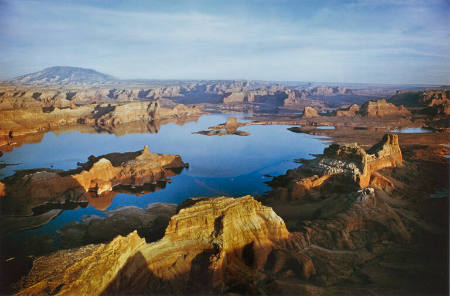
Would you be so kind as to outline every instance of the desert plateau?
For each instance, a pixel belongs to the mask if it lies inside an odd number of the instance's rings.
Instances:
[[[450,87],[448,5],[445,1],[323,1],[313,2],[303,1],[220,2],[100,1],[6,1],[0,1],[0,38],[5,41],[0,47],[0,295],[376,295],[449,295]]]

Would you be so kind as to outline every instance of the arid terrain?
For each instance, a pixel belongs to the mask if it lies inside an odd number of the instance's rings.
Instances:
[[[186,160],[181,146],[179,155],[153,150],[152,143],[138,151],[111,151],[104,155],[92,155],[64,170],[51,167],[36,167],[16,171],[0,180],[1,270],[1,293],[21,295],[102,295],[117,294],[156,295],[166,294],[209,295],[448,295],[449,191],[449,149],[450,89],[437,86],[345,85],[256,81],[122,81],[98,72],[79,68],[55,67],[3,82],[0,86],[0,150],[3,155],[45,141],[45,135],[70,131],[97,136],[159,133],[162,126],[175,126],[171,132],[212,113],[230,114],[225,122],[217,122],[188,134],[208,142],[233,138],[246,142],[255,135],[245,128],[280,126],[289,130],[289,140],[297,141],[296,135],[305,134],[328,145],[322,153],[306,158],[298,156],[295,167],[277,176],[258,176],[261,183],[265,179],[270,190],[257,195],[249,192],[243,196],[191,196],[180,203],[156,203],[138,207],[122,203],[112,210],[108,208],[121,193],[141,195],[158,191],[164,193],[167,182],[178,182],[176,175],[199,164]],[[71,221],[58,229],[52,237],[43,235],[33,243],[17,248],[17,237],[29,230],[38,229],[68,211],[91,206],[104,214]],[[231,156],[241,151],[231,149],[216,151]],[[257,145],[270,145],[272,139],[268,136]],[[15,165],[3,161],[0,155],[1,169]],[[239,120],[232,114],[244,112],[245,120]]]

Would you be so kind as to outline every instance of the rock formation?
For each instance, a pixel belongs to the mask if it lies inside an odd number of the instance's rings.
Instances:
[[[294,199],[302,198],[309,191],[313,188],[322,186],[325,182],[338,182],[340,178],[349,187],[353,184],[361,188],[369,186],[373,174],[380,169],[399,166],[402,162],[402,157],[401,150],[398,143],[398,136],[394,134],[386,134],[381,141],[366,151],[357,144],[333,144],[324,150],[323,154],[320,158],[306,162],[306,164],[294,170],[289,170],[286,176],[282,176],[274,179],[271,183],[273,187],[280,187],[276,184],[284,184],[280,193],[283,198]]]
[[[121,126],[132,123],[139,123],[159,125],[159,121],[164,121],[194,118],[199,116],[203,113],[200,108],[193,106],[187,106],[180,104],[175,105],[173,108],[161,107],[159,101],[151,101],[95,104],[79,106],[70,105],[70,107],[60,108],[51,105],[51,107],[42,107],[38,103],[21,105],[18,107],[15,105],[4,105],[2,106],[9,109],[0,110],[0,146],[8,145],[13,146],[20,142],[23,138],[28,137],[34,134],[41,133],[63,127],[78,125],[83,124],[106,130],[120,129]]]
[[[372,100],[367,102],[362,105],[359,113],[363,116],[372,117],[397,116],[400,115],[409,115],[411,114],[405,107],[401,106],[398,107],[388,102],[384,99],[380,99],[382,100],[372,101]]]
[[[245,123],[241,123],[237,121],[236,117],[230,117],[227,121],[226,123],[220,124],[216,126],[209,127],[209,130],[195,132],[195,134],[199,134],[211,136],[216,135],[232,135],[247,136],[251,134],[248,132],[243,131],[239,131],[238,128],[246,125]]]
[[[317,110],[311,107],[305,107],[303,111],[302,119],[303,118],[311,118],[318,117],[319,115]]]
[[[137,229],[139,236],[145,238],[147,242],[152,242],[161,239],[168,224],[170,219],[176,212],[177,206],[173,204],[158,203],[151,204],[145,209],[132,206],[123,207],[109,211],[105,211],[106,218],[103,218],[95,216],[86,218],[79,223],[73,222],[62,227],[59,231],[60,234],[59,241],[63,248],[72,248],[94,243],[104,243],[110,241],[119,235],[125,236]]]
[[[291,90],[284,90],[284,88],[275,87],[271,89],[260,89],[254,90],[242,89],[238,91],[234,91],[224,96],[223,101],[224,104],[260,103],[277,106],[283,105],[284,100],[291,94],[291,98],[295,97],[295,93]]]
[[[352,91],[348,89],[339,87],[319,86],[318,87],[314,87],[307,89],[310,93],[311,95],[316,96],[321,96],[340,95],[345,95],[343,94],[351,95]]]
[[[421,100],[427,106],[432,110],[427,111],[433,115],[450,115],[450,90],[446,89],[444,90],[430,90],[424,91]]]
[[[166,179],[166,177],[174,174],[169,172],[172,169],[179,169],[186,166],[178,155],[170,155],[151,153],[146,145],[143,151],[124,153],[113,153],[97,157],[91,156],[88,162],[81,165],[79,169],[64,171],[41,169],[19,171],[14,175],[1,180],[5,186],[1,203],[2,214],[17,215],[30,215],[35,207],[48,203],[53,204],[87,202],[86,192],[93,191],[98,195],[111,190],[117,185],[138,187],[150,183]]]
[[[158,101],[153,102],[134,102],[121,105],[102,104],[95,107],[91,115],[79,119],[79,122],[85,124],[94,124],[101,127],[107,126],[108,127],[116,127],[122,124],[137,121],[142,121],[147,122],[155,120],[159,120],[160,113],[159,115],[160,106]]]
[[[295,106],[300,104],[301,100],[306,98],[306,95],[303,93],[299,96],[298,92],[294,90],[288,89],[286,92],[288,96],[285,100],[284,98],[283,105],[286,106]]]
[[[247,284],[254,276],[252,270],[263,271],[269,256],[274,250],[289,247],[290,235],[281,219],[269,208],[263,206],[248,195],[237,199],[221,197],[213,198],[190,199],[181,205],[178,214],[172,217],[162,239],[149,245],[135,232],[125,237],[118,237],[107,245],[87,246],[76,250],[60,251],[48,257],[42,257],[35,260],[32,271],[18,285],[24,288],[18,295],[42,293],[44,292],[61,295],[72,294],[85,294],[96,295],[101,293],[112,294],[127,292],[133,294],[160,293],[207,293],[223,291],[227,288]]]
[[[198,116],[202,113],[201,109],[194,107],[190,107],[180,104],[176,105],[172,108],[166,108],[160,107],[159,101],[155,101],[151,102],[132,102],[124,104],[105,104],[97,105],[92,112],[92,113],[79,119],[78,122],[84,124],[88,124],[103,127],[116,128],[123,124],[134,122],[150,122],[162,120],[186,118],[193,116]]]
[[[288,294],[320,292],[325,293],[326,287],[350,278],[360,265],[387,251],[379,247],[369,249],[368,244],[374,247],[387,240],[405,243],[409,241],[409,233],[395,212],[381,201],[371,188],[348,196],[340,196],[331,203],[325,204],[314,222],[304,221],[300,232],[288,232],[284,221],[270,208],[262,205],[250,196],[238,198],[193,198],[182,203],[177,214],[172,216],[162,239],[149,244],[134,231],[126,237],[119,236],[108,244],[90,245],[76,249],[59,251],[51,255],[34,259],[32,270],[15,285],[19,295],[40,294],[44,293],[60,295],[87,294],[93,295],[104,294],[168,294],[220,294],[229,293],[252,294]],[[372,230],[366,234],[367,227]]]
[[[353,104],[347,108],[338,109],[336,112],[336,116],[340,116],[338,117],[345,116],[354,116],[360,111],[360,107],[358,105],[354,104]]]
[[[223,98],[223,103],[227,104],[232,103],[242,103],[248,101],[248,98],[246,93],[244,92],[233,92]]]

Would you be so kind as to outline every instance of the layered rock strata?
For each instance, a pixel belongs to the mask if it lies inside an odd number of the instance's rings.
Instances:
[[[327,292],[326,287],[350,278],[360,264],[370,261],[384,252],[378,247],[371,249],[366,245],[376,246],[382,241],[408,242],[410,238],[407,230],[395,212],[391,209],[370,189],[347,196],[340,196],[335,200],[345,200],[345,206],[334,210],[331,203],[325,206],[314,222],[305,221],[301,232],[289,232],[283,220],[268,207],[262,205],[249,196],[234,199],[225,197],[189,199],[179,206],[179,212],[171,218],[163,239],[149,244],[134,231],[126,237],[118,237],[108,244],[90,245],[78,249],[59,251],[49,256],[34,259],[32,270],[15,285],[20,291],[18,295],[46,293],[60,295],[87,294],[91,295],[128,293],[133,294],[218,294],[229,293],[252,294],[292,294],[301,293],[309,295]],[[363,229],[371,229],[368,235]]]
[[[246,283],[252,276],[251,270],[263,270],[272,251],[286,245],[290,237],[282,219],[277,216],[271,209],[263,206],[248,195],[237,199],[221,197],[213,198],[190,199],[180,206],[178,214],[172,217],[162,240],[148,244],[135,232],[125,237],[118,237],[107,245],[89,246],[71,251],[60,251],[51,256],[37,259],[34,263],[31,272],[20,283],[24,289],[19,295],[33,294],[45,292],[58,295],[81,294],[97,295],[102,293],[111,294],[127,292],[140,294],[183,293],[199,293],[223,291],[225,287]],[[54,264],[67,267],[67,269],[49,267]],[[66,263],[77,257],[82,260],[68,264]],[[66,261],[58,263],[61,259]]]
[[[395,116],[402,115],[412,115],[404,106],[396,106],[393,104],[389,103],[384,99],[374,101],[372,100],[363,104],[359,112],[362,116],[373,117]]]
[[[421,100],[428,107],[426,111],[432,115],[450,115],[450,90],[446,89],[444,90],[434,90],[424,91]]]
[[[354,116],[360,111],[360,107],[357,104],[353,104],[347,108],[344,108],[336,110],[336,116],[340,117],[345,116]]]
[[[402,164],[402,155],[398,140],[398,135],[394,134],[386,134],[381,141],[367,151],[362,148],[356,143],[350,144],[333,144],[326,148],[322,156],[316,159],[306,162],[305,165],[293,170],[289,170],[286,175],[274,179],[271,183],[274,187],[278,187],[277,184],[283,184],[281,188],[284,193],[281,195],[291,199],[295,199],[303,197],[307,192],[313,188],[318,187],[327,182],[337,182],[342,178],[344,183],[353,184],[361,188],[369,187],[372,175],[377,171],[386,168],[398,166]]]
[[[81,106],[73,106],[69,108],[53,108],[46,110],[40,107],[16,108],[0,111],[0,146],[5,145],[15,146],[20,139],[29,135],[41,133],[63,127],[78,125],[86,125],[108,130],[117,129],[125,125],[143,123],[148,124],[159,125],[159,121],[177,120],[197,117],[203,113],[199,107],[190,107],[180,104],[176,105],[172,108],[161,107],[159,101],[144,102],[110,103],[85,105]]]

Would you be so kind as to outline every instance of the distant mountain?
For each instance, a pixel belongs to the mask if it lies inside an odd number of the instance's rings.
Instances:
[[[35,85],[44,84],[83,84],[102,83],[116,81],[117,79],[112,76],[90,69],[76,67],[62,66],[57,66],[53,67],[50,67],[38,72],[24,75],[6,81],[9,83],[20,84],[37,84]]]

